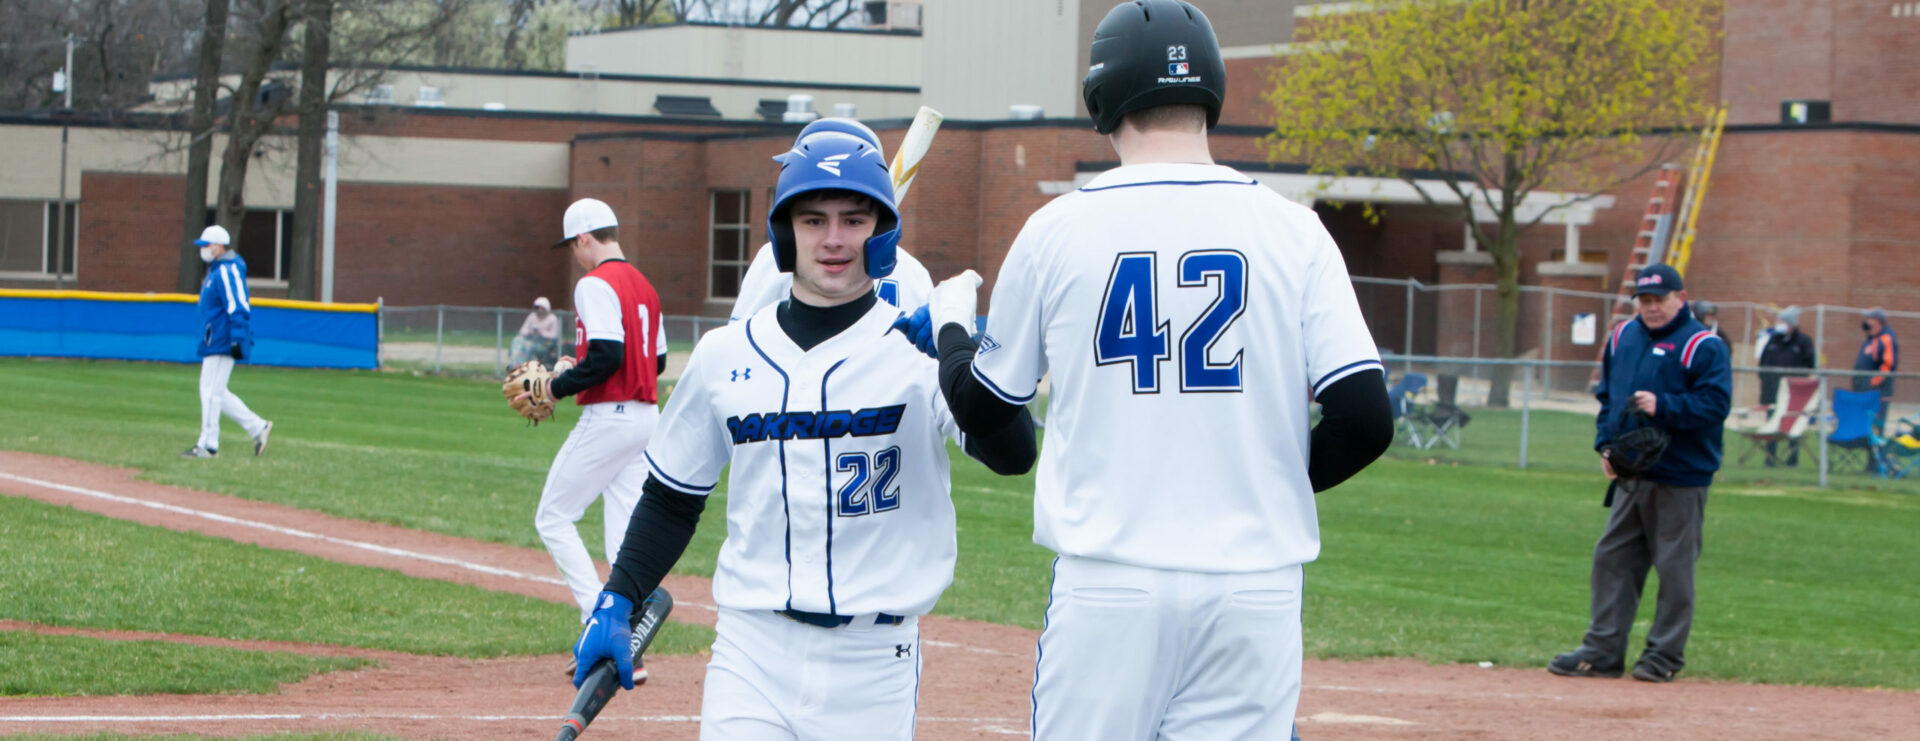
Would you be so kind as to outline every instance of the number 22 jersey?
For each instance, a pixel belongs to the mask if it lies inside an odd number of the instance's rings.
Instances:
[[[804,352],[778,326],[776,302],[746,319],[708,332],[694,348],[645,455],[653,474],[671,488],[700,496],[714,491],[722,470],[731,463],[726,506],[727,535],[719,553],[713,589],[717,604],[737,610],[795,610],[851,616],[880,612],[903,616],[927,614],[952,580],[957,545],[946,442],[962,438],[938,387],[936,363],[890,330],[899,309],[879,301],[852,326]]]

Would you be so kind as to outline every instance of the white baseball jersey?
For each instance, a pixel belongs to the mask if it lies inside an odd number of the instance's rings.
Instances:
[[[778,269],[770,243],[765,243],[756,254],[742,280],[730,321],[740,322],[767,306],[783,301],[792,293],[792,274]],[[903,249],[898,249],[895,270],[887,277],[875,281],[876,292],[883,301],[910,312],[927,303],[934,285],[929,273],[922,264]]]
[[[936,363],[889,331],[900,310],[881,301],[850,328],[804,352],[779,327],[771,305],[746,320],[708,332],[694,348],[645,457],[655,477],[670,487],[691,494],[709,494],[730,462],[726,536],[719,555],[712,593],[720,606],[740,610],[796,610],[844,615],[883,613],[905,616],[926,614],[952,579],[956,539],[945,441],[962,438],[938,388]]]
[[[1015,240],[1000,270],[973,373],[1006,402],[1025,403],[1033,398],[1039,378],[1051,371],[1051,401],[1035,494],[1035,541],[1059,553],[1155,568],[1207,572],[1259,572],[1312,561],[1320,548],[1314,500],[1308,474],[1310,394],[1360,370],[1382,367],[1338,249],[1313,210],[1287,200],[1230,167],[1158,163],[1117,168],[1036,211]]]

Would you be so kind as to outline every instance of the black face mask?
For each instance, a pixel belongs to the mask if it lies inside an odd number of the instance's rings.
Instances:
[[[1870,323],[1862,321],[1861,327],[1868,335],[1874,334],[1874,330]]]

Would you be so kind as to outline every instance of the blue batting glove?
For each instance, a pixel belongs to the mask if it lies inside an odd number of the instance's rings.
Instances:
[[[909,314],[904,314],[897,318],[893,324],[893,328],[900,331],[905,338],[923,353],[937,360],[938,356],[937,348],[928,306],[923,305]]]
[[[602,591],[597,599],[597,606],[574,648],[576,667],[572,685],[579,688],[595,665],[604,658],[615,661],[618,676],[624,689],[634,690],[630,624],[633,605],[627,598],[610,591]]]

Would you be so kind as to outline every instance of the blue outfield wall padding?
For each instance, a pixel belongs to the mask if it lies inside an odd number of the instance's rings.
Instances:
[[[181,301],[105,300],[81,298],[37,298],[0,296],[0,356],[70,357],[196,363],[201,327],[196,304]],[[378,363],[377,315],[371,312],[256,306],[251,313],[255,344],[248,364],[298,367],[375,369]]]

